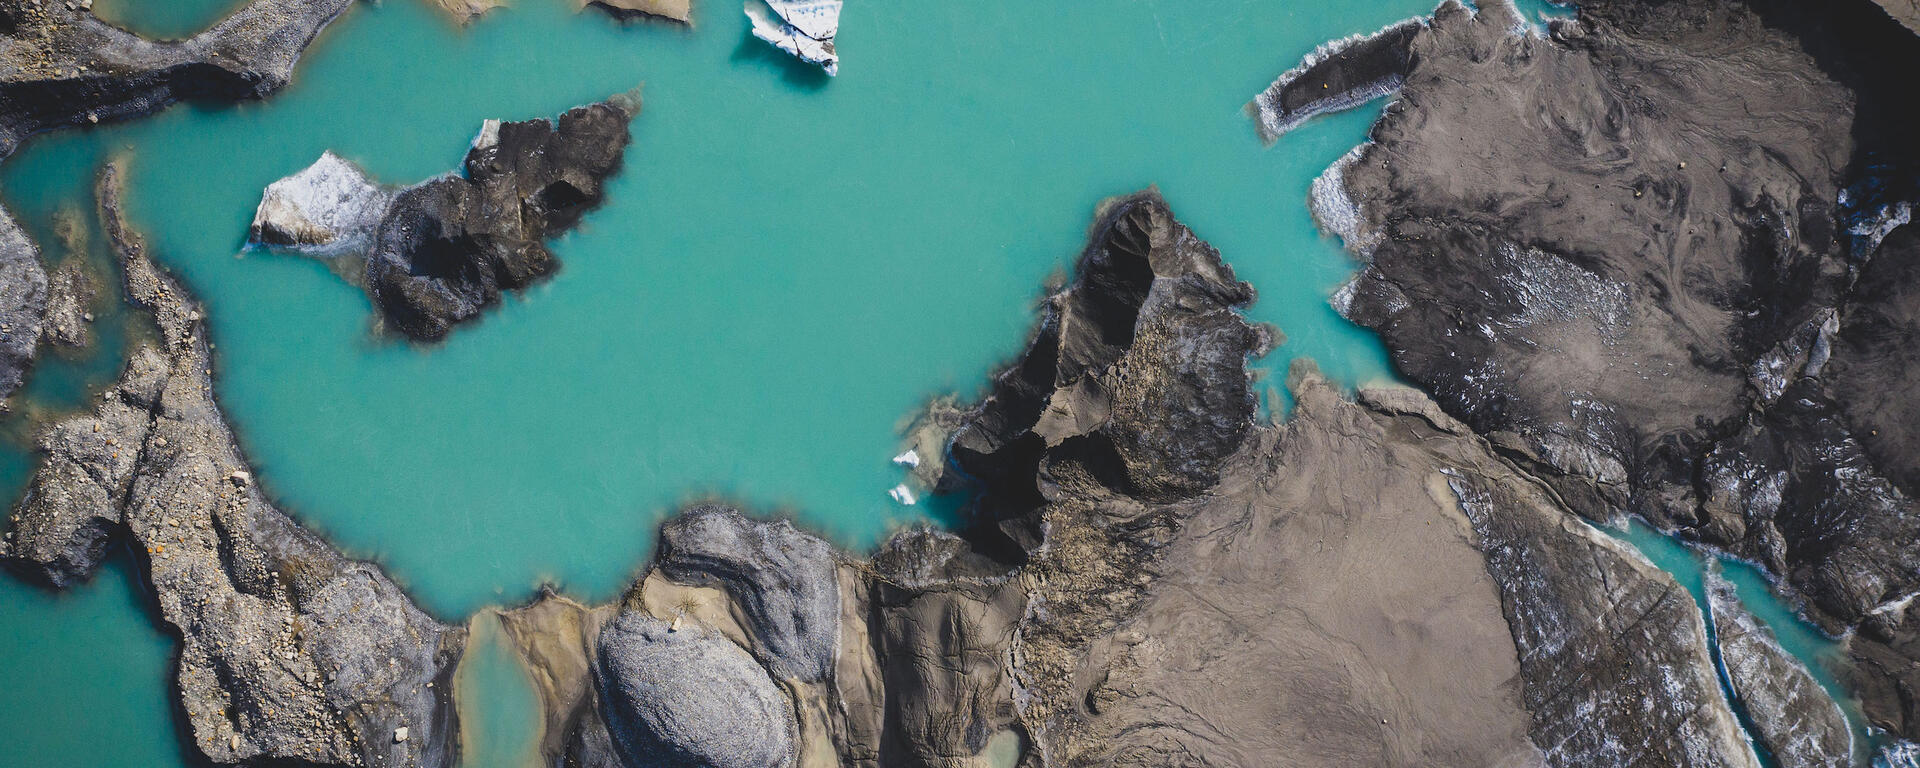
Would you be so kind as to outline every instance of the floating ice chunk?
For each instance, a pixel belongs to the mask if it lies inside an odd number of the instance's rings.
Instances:
[[[365,242],[387,209],[392,194],[374,183],[356,166],[328,151],[306,169],[271,184],[266,188],[250,229],[250,242],[264,245],[293,247],[325,253],[343,250]]]
[[[908,506],[914,505],[918,501],[906,484],[901,484],[890,489],[889,494],[895,501]]]
[[[909,467],[916,468],[920,465],[921,460],[916,450],[910,449],[892,458],[893,463]]]
[[[836,75],[838,59],[834,43],[843,2],[839,0],[751,0],[744,9],[752,24],[752,33],[757,37],[804,61],[820,65],[829,76]]]

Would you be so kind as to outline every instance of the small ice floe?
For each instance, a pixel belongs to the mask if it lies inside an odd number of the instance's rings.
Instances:
[[[752,24],[752,33],[757,37],[804,61],[820,65],[829,76],[837,75],[838,58],[834,46],[843,0],[750,0],[744,10]]]
[[[312,165],[296,174],[272,183],[266,188],[250,229],[249,243],[328,253],[339,251],[367,241],[387,208],[392,194],[368,178],[360,169],[328,150]]]
[[[916,450],[912,449],[908,450],[893,457],[891,461],[895,464],[913,468],[919,467],[921,463],[920,457]]]
[[[890,489],[889,494],[895,501],[901,504],[910,506],[915,504],[917,500],[911,490],[904,484],[900,484]]]

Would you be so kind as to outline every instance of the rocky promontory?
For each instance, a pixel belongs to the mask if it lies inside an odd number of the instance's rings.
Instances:
[[[91,13],[91,3],[49,0],[0,0],[0,161],[11,155],[29,138],[45,131],[144,117],[183,100],[230,101],[262,98],[286,85],[301,54],[322,29],[349,7],[353,0],[254,0],[206,31],[185,41],[150,41],[100,20]],[[18,388],[37,351],[48,306],[48,279],[37,248],[7,211],[0,206],[0,406]],[[72,302],[56,303],[52,340],[69,344],[85,341],[84,326],[75,325]]]
[[[1733,584],[1722,575],[1709,572],[1706,581],[1707,597],[1720,657],[1733,691],[1742,703],[1754,737],[1765,746],[1781,768],[1843,768],[1853,764],[1853,737],[1841,708],[1829,697],[1809,671],[1782,648],[1772,632],[1742,605]]]
[[[503,291],[521,289],[557,270],[559,265],[543,241],[575,226],[583,214],[599,204],[606,179],[619,170],[630,138],[628,125],[640,107],[636,99],[625,96],[569,110],[556,120],[486,121],[468,150],[462,170],[399,189],[383,189],[353,165],[329,152],[307,169],[267,187],[252,226],[250,242],[343,260],[346,272],[360,280],[387,327],[420,341],[436,341],[498,302]]]
[[[37,247],[6,210],[0,207],[0,408],[5,408],[5,401],[21,384],[38,348],[48,300],[48,278]]]
[[[1370,389],[1351,400],[1302,363],[1290,381],[1298,406],[1285,424],[1259,419],[1248,362],[1272,337],[1240,316],[1254,292],[1151,191],[1103,205],[1072,282],[1047,298],[1035,336],[983,401],[955,419],[941,487],[972,487],[976,501],[957,531],[907,530],[861,559],[790,526],[709,503],[665,522],[654,561],[617,602],[587,607],[555,593],[499,615],[543,702],[541,751],[547,764],[636,768],[661,764],[774,768],[1110,764],[1273,765],[1756,765],[1738,718],[1719,687],[1702,616],[1671,576],[1573,514],[1553,488],[1418,392]],[[43,437],[44,460],[4,539],[7,562],[55,586],[86,578],[114,542],[131,542],[162,617],[183,639],[177,679],[195,747],[216,762],[449,766],[457,759],[450,681],[466,635],[423,614],[378,568],[346,558],[271,505],[212,401],[204,317],[120,218],[114,171],[100,185],[109,238],[124,257],[129,294],[160,326],[93,412],[56,423]]]
[[[0,553],[14,570],[59,588],[89,577],[111,546],[129,546],[162,620],[181,641],[175,679],[194,750],[219,763],[387,766],[450,765],[457,747],[456,726],[448,683],[464,644],[464,631],[432,620],[375,566],[349,559],[276,508],[261,489],[213,398],[206,322],[198,304],[148,257],[143,239],[129,228],[119,209],[119,171],[110,165],[99,183],[102,217],[126,273],[127,297],[158,324],[158,338],[135,349],[119,382],[102,394],[95,410],[55,423],[40,438],[44,459],[9,522]]]

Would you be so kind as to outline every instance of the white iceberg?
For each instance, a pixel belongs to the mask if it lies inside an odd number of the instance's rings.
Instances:
[[[892,458],[893,464],[903,465],[912,468],[916,468],[921,464],[921,459],[916,450],[910,449]]]
[[[804,61],[820,65],[829,76],[836,75],[838,59],[834,46],[843,0],[753,0],[745,6],[745,12],[752,24],[752,33],[757,37]]]
[[[906,484],[901,484],[890,489],[889,494],[895,501],[908,506],[914,505],[918,501]]]

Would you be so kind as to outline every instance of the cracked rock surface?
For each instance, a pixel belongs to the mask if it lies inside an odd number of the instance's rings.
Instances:
[[[347,558],[273,506],[256,484],[212,396],[206,326],[197,303],[147,256],[142,238],[129,229],[119,210],[118,170],[110,165],[98,186],[107,234],[124,261],[128,298],[158,322],[158,339],[135,350],[120,381],[103,394],[95,411],[53,424],[40,441],[45,457],[10,522],[3,554],[10,565],[58,588],[89,577],[113,540],[130,542],[162,619],[181,639],[175,679],[194,749],[217,763],[290,761],[318,765],[405,766],[450,764],[457,740],[447,682],[464,644],[464,631],[440,624],[420,610],[376,567]]]

